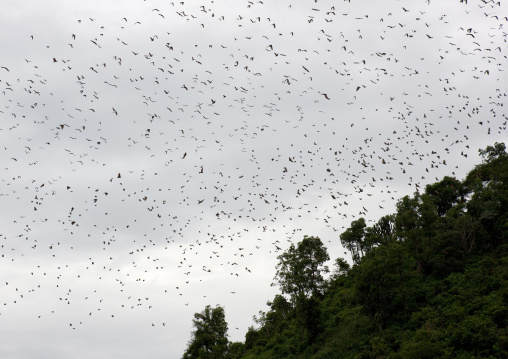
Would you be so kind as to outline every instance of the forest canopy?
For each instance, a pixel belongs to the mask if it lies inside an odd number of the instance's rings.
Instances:
[[[356,219],[340,236],[341,244],[351,253],[352,265],[344,258],[336,258],[332,276],[325,278],[330,269],[324,265],[330,258],[320,238],[305,236],[301,242],[292,245],[280,255],[274,280],[281,292],[268,302],[268,312],[261,311],[246,334],[244,342],[228,342],[223,329],[227,328],[222,307],[208,308],[193,321],[196,331],[183,358],[229,358],[233,359],[280,358],[507,358],[508,353],[508,156],[504,143],[496,143],[480,151],[482,162],[473,168],[462,182],[451,176],[426,186],[424,191],[398,199],[395,213],[381,218],[372,226],[367,226],[364,218]],[[222,339],[219,357],[192,349],[198,346],[202,320],[209,317],[207,313],[220,310],[222,324],[216,329]]]

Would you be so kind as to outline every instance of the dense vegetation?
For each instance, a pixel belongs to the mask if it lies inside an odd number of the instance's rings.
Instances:
[[[398,200],[396,213],[381,218],[375,225],[368,227],[363,218],[356,220],[340,237],[342,244],[352,253],[353,263],[351,267],[343,258],[338,258],[332,275],[326,281],[323,276],[329,269],[323,265],[329,258],[320,238],[307,237],[280,255],[275,280],[282,292],[268,303],[270,309],[255,318],[256,325],[249,328],[243,343],[229,343],[217,357],[203,347],[200,355],[191,356],[187,351],[185,358],[286,358],[507,358],[508,352],[508,155],[504,144],[497,143],[480,151],[483,160],[462,181],[448,177],[426,187],[424,192]],[[188,347],[195,343],[200,334],[196,331]]]

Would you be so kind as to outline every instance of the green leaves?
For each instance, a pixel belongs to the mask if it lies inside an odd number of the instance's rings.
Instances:
[[[506,152],[506,147],[504,143],[499,143],[495,142],[494,146],[487,146],[486,149],[482,150],[480,148],[479,152],[484,162],[488,163],[492,163],[496,161],[499,161],[508,160],[508,155]]]
[[[439,216],[443,216],[449,210],[453,207],[453,205],[463,200],[465,194],[465,190],[461,182],[456,179],[451,177],[445,176],[442,180],[431,185],[427,185],[425,191],[427,195],[431,196],[432,202],[436,205]]]
[[[299,329],[301,343],[311,343],[316,339],[322,327],[320,309],[320,299],[327,283],[322,275],[330,270],[323,264],[330,259],[326,249],[321,241],[318,237],[311,237],[305,236],[303,240],[296,245],[292,244],[289,249],[278,257],[279,261],[276,275],[274,279],[279,285],[283,294],[289,294],[295,314],[296,324]],[[275,318],[288,312],[287,308],[287,304],[280,295],[271,303],[272,311],[267,314],[267,322],[271,313]]]
[[[279,262],[276,268],[277,270],[274,280],[280,287],[283,294],[288,294],[294,303],[301,298],[307,298],[313,295],[318,295],[323,289],[326,283],[322,274],[329,272],[328,267],[323,264],[330,259],[326,249],[321,241],[318,237],[305,237],[296,247],[293,243],[289,249],[282,254],[278,256]]]
[[[339,236],[343,247],[350,251],[354,263],[358,264],[362,258],[367,254],[375,247],[382,244],[388,244],[394,239],[395,233],[395,217],[392,215],[385,215],[376,224],[371,227],[367,227],[366,224],[365,219],[362,217],[355,221],[352,221],[350,227]]]
[[[345,276],[348,272],[350,270],[350,266],[345,259],[344,259],[340,257],[335,260],[333,276],[334,279],[340,276]]]
[[[227,333],[228,327],[225,318],[225,313],[223,308],[219,306],[212,308],[209,304],[201,313],[195,313],[193,323],[195,330],[192,334],[192,337],[188,344],[188,347],[183,356],[183,359],[223,359],[228,351],[228,344]]]
[[[256,317],[257,329],[250,327],[243,346],[233,346],[223,358],[265,359],[383,358],[508,358],[508,189],[508,158],[504,144],[496,144],[480,151],[484,161],[471,171],[464,182],[449,177],[426,187],[426,191],[402,198],[398,201],[396,213],[381,218],[370,228],[362,217],[352,222],[350,227],[340,235],[341,244],[351,252],[355,264],[351,267],[344,258],[336,258],[333,276],[326,282],[323,276],[329,269],[323,264],[330,258],[319,237],[305,237],[301,242],[292,245],[280,255],[274,280],[281,290],[268,305],[270,309]],[[201,313],[196,328],[209,317]],[[190,358],[213,358],[205,352]],[[197,331],[195,337],[208,338]]]
[[[341,234],[340,237],[341,242],[344,248],[348,249],[351,253],[355,263],[358,263],[365,254],[369,247],[365,239],[365,231],[366,225],[365,220],[363,217],[355,221],[351,222],[351,227]]]
[[[399,243],[393,243],[390,247],[384,246],[374,249],[354,271],[353,276],[356,284],[355,291],[357,302],[362,305],[364,311],[377,323],[379,330],[381,330],[388,319],[398,316],[406,316],[410,308],[414,306],[412,302],[414,291],[412,287],[412,279],[416,274],[414,270],[415,265],[414,261]]]

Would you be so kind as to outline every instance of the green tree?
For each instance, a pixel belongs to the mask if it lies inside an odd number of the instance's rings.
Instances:
[[[463,200],[465,193],[461,182],[456,179],[451,177],[445,176],[442,180],[433,184],[426,186],[425,193],[430,196],[433,202],[437,208],[438,215],[441,216],[445,215],[447,211],[453,207],[453,205]]]
[[[430,249],[432,245],[432,239],[436,232],[436,223],[439,217],[436,206],[433,202],[430,195],[415,193],[413,198],[406,196],[399,200],[397,204],[397,212],[395,216],[395,231],[398,238],[403,240],[406,245],[410,247],[414,254],[417,264],[418,271],[423,271],[424,257]]]
[[[508,156],[504,143],[497,143],[493,146],[489,146],[484,150],[479,150],[483,162],[470,171],[464,182],[465,187],[472,192],[471,198],[466,205],[467,213],[482,225],[477,228],[476,235],[475,245],[484,250],[491,250],[496,246],[508,240]]]
[[[326,283],[323,274],[329,271],[328,267],[323,264],[329,260],[329,255],[321,240],[317,237],[312,237],[304,236],[304,238],[296,247],[293,243],[289,249],[282,254],[278,256],[279,262],[276,267],[277,271],[274,280],[280,287],[283,294],[288,294],[294,304],[299,299],[304,298],[308,298],[312,295],[320,295]]]
[[[407,196],[404,197],[397,202],[397,211],[395,219],[395,224],[397,236],[410,246],[414,252],[414,255],[417,261],[418,269],[420,272],[423,267],[423,263],[421,255],[422,253],[423,240],[421,230],[421,222],[418,209],[419,205],[419,195],[416,193],[414,198]]]
[[[366,223],[364,217],[359,219],[351,222],[351,226],[344,232],[340,235],[340,239],[343,246],[345,248],[351,252],[354,263],[358,263],[368,250],[370,246],[368,244],[365,239],[365,235]]]
[[[268,301],[267,304],[271,310],[266,314],[265,319],[265,323],[269,325],[273,325],[276,330],[280,330],[280,326],[286,321],[292,317],[293,313],[293,308],[290,302],[287,301],[286,298],[279,294],[277,294],[272,301]]]
[[[492,163],[497,161],[502,162],[504,160],[505,164],[508,159],[508,153],[506,153],[506,147],[504,143],[499,143],[495,142],[494,146],[487,146],[485,150],[480,149],[479,152],[482,157],[483,162]],[[496,163],[501,165],[503,163]]]
[[[428,250],[432,245],[432,239],[436,233],[436,223],[439,217],[438,212],[436,206],[433,202],[431,196],[424,194],[419,197],[419,202],[418,209],[419,215],[422,234],[424,238],[426,247]]]
[[[245,351],[245,344],[241,342],[230,342],[228,346],[228,355],[224,358],[227,359],[241,359]]]
[[[426,191],[402,198],[397,202],[397,212],[384,217],[369,228],[362,219],[353,222],[341,239],[345,248],[349,246],[356,263],[352,266],[341,257],[336,260],[333,274],[326,284],[314,278],[322,278],[324,271],[318,271],[325,264],[316,253],[321,248],[327,259],[326,251],[319,240],[305,237],[301,243],[293,245],[281,256],[276,279],[282,290],[268,305],[270,309],[261,313],[256,320],[257,328],[248,328],[243,349],[238,346],[237,354],[243,350],[243,359],[407,358],[508,358],[508,158],[504,144],[496,144],[479,151],[484,160],[472,170],[462,183],[450,176],[426,187]]]
[[[261,336],[260,330],[255,329],[253,326],[250,326],[245,336],[245,349],[248,350],[253,348],[258,342]]]
[[[371,227],[367,227],[365,231],[365,239],[367,246],[369,250],[375,246],[382,245],[386,245],[393,241],[395,237],[395,217],[392,213],[392,215],[386,215],[380,218],[376,224]]]
[[[332,279],[336,279],[340,276],[346,276],[350,269],[350,265],[349,264],[344,258],[340,257],[335,260],[334,267],[332,275]]]
[[[374,249],[365,258],[360,265],[353,269],[353,276],[356,282],[355,293],[357,302],[362,305],[364,312],[373,318],[381,332],[387,320],[397,317],[407,318],[407,316],[413,306],[412,279],[415,275],[414,266],[414,261],[408,254],[401,243],[394,242],[389,246],[381,246]]]
[[[474,169],[469,172],[463,183],[465,187],[468,191],[475,191],[482,188],[486,185],[492,187],[497,190],[502,190],[503,193],[507,188],[508,172],[508,154],[504,143],[497,143],[493,146],[489,146],[484,150],[478,150],[482,158],[482,163],[474,167]]]
[[[194,315],[193,324],[195,331],[192,332],[192,337],[184,354],[182,359],[223,359],[226,355],[228,351],[228,344],[227,333],[228,327],[225,317],[224,307],[217,306],[213,309],[209,304],[203,311]]]
[[[321,314],[319,306],[320,300],[327,284],[322,274],[329,272],[328,268],[324,263],[329,260],[329,255],[321,240],[317,237],[312,237],[304,236],[304,239],[295,246],[293,243],[283,254],[278,256],[279,261],[275,278],[276,283],[279,284],[283,294],[289,295],[296,314],[296,322],[301,335],[300,343],[313,343],[322,329]],[[281,309],[285,307],[283,301],[279,298],[276,304]]]

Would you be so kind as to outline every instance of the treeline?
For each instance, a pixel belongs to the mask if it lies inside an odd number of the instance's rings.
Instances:
[[[255,325],[249,328],[244,341],[232,343],[227,341],[227,325],[222,307],[207,308],[194,319],[195,331],[183,358],[245,359],[310,358],[508,358],[508,155],[502,142],[480,151],[482,163],[474,167],[463,181],[448,177],[426,187],[424,192],[398,199],[396,213],[381,218],[369,228],[363,218],[352,222],[350,227],[340,235],[341,244],[352,253],[353,266],[339,257],[328,279],[323,276],[330,271],[324,264],[330,259],[319,237],[306,237],[280,255],[275,280],[282,292],[268,302],[269,310],[255,317]]]

